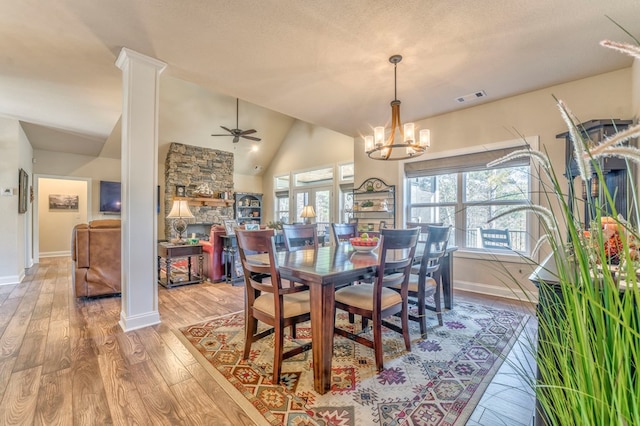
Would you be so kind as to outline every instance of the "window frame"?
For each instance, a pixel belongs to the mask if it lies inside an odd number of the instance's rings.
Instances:
[[[521,205],[529,203],[537,205],[539,201],[539,180],[537,171],[538,167],[535,162],[530,162],[529,166],[528,193],[528,199],[523,201],[519,200],[507,200],[465,201],[465,184],[464,179],[465,173],[471,170],[444,172],[431,175],[432,176],[451,174],[456,174],[457,183],[456,194],[456,200],[439,203],[411,203],[411,193],[410,180],[417,176],[408,177],[406,171],[406,163],[404,176],[405,212],[406,222],[410,221],[413,208],[423,208],[454,207],[454,230],[451,242],[458,247],[458,256],[462,257],[481,258],[495,260],[499,258],[512,261],[515,257],[520,258],[524,254],[529,255],[539,235],[539,227],[531,213],[526,214],[526,233],[525,250],[520,252],[512,251],[502,251],[498,253],[494,250],[465,246],[467,217],[466,216],[466,207],[473,206],[500,206]],[[538,149],[539,140],[538,136],[525,137],[527,138],[500,142],[483,146],[478,150],[454,150],[443,152],[438,155],[432,155],[429,159],[441,159],[457,156],[519,147],[523,148],[527,143],[533,151]],[[483,168],[475,168],[477,172]]]

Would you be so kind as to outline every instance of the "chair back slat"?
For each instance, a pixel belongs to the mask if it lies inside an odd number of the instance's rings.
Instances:
[[[445,255],[450,234],[451,226],[444,226],[426,225],[426,232],[427,236],[426,239],[424,249],[421,259],[420,271],[420,275],[431,276],[439,270],[442,259]]]
[[[287,251],[294,251],[306,249],[318,249],[318,237],[316,224],[305,224],[295,225],[285,224],[283,227],[283,233],[285,245]]]
[[[335,243],[337,246],[340,242],[349,241],[349,239],[357,236],[357,224],[353,223],[332,223],[331,225],[333,233]]]
[[[403,285],[407,285],[419,235],[419,228],[411,229],[382,229],[380,233],[380,240],[379,260],[380,264],[378,268],[376,280],[377,292],[380,292],[383,285],[385,271],[402,274],[402,279]]]
[[[244,270],[245,284],[248,292],[252,288],[257,290],[275,293],[280,293],[282,288],[279,270],[277,267],[277,262],[275,258],[276,248],[275,250],[274,229],[269,229],[254,231],[250,231],[238,229],[236,235],[241,262]],[[247,260],[247,255],[256,255],[262,253],[265,263],[261,263],[251,262]],[[262,279],[270,276],[270,283],[263,283]]]

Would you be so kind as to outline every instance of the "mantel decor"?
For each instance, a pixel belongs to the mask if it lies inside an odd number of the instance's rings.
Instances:
[[[365,136],[365,151],[369,158],[377,160],[399,160],[416,157],[423,154],[430,145],[430,132],[427,128],[419,131],[419,141],[415,141],[415,127],[414,123],[407,123],[402,126],[400,115],[400,106],[401,102],[397,98],[397,65],[402,59],[402,55],[393,55],[388,59],[394,66],[394,100],[390,103],[392,111],[392,121],[390,135],[386,138],[384,126],[374,127],[374,135],[369,135]]]

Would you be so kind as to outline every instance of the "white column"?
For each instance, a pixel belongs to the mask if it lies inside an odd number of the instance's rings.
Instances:
[[[123,74],[122,149],[121,171],[122,189],[122,306],[119,324],[124,331],[129,331],[159,323],[157,276],[157,217],[156,204],[158,135],[159,76],[167,64],[123,47],[116,62]]]

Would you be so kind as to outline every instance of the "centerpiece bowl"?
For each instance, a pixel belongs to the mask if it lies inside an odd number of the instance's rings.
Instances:
[[[361,238],[363,237],[354,237],[349,239],[350,242],[354,250],[361,252],[370,252],[374,250],[378,247],[379,243],[379,239],[376,237],[371,238],[369,237]]]

